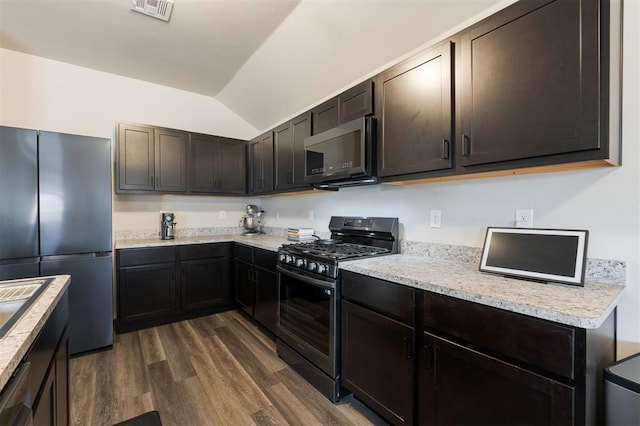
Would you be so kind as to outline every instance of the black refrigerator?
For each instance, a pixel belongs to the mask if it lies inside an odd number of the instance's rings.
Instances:
[[[0,279],[8,279],[61,274],[71,274],[69,331],[70,353],[75,354],[113,345],[113,309],[111,205],[111,141],[107,139],[6,127],[0,127]]]

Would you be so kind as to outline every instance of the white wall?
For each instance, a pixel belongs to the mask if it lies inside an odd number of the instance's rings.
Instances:
[[[343,189],[338,192],[321,193],[290,197],[262,198],[260,203],[265,211],[267,224],[273,226],[314,226],[317,231],[326,231],[330,215],[398,216],[402,225],[403,239],[482,247],[485,226],[512,226],[516,208],[534,208],[534,223],[535,227],[586,229],[590,230],[588,256],[594,258],[623,260],[627,262],[627,285],[618,309],[618,358],[640,351],[640,273],[639,269],[640,249],[640,127],[640,87],[638,73],[640,66],[640,32],[640,1],[625,1],[623,92],[623,166],[618,168],[481,179],[400,187],[385,185]],[[428,212],[432,209],[442,210],[442,229],[430,229],[428,223]],[[309,210],[313,210],[314,221],[309,221]]]
[[[198,132],[245,139],[253,137],[258,131],[214,98],[149,83],[24,54],[0,48],[0,125],[70,133],[109,138],[115,141],[116,122],[123,121],[145,123]],[[113,230],[134,229],[158,229],[160,210],[176,211],[179,227],[233,226],[237,224],[247,202],[245,198],[144,195],[114,195]],[[219,210],[226,210],[226,220],[219,220]],[[115,153],[115,143],[111,152]]]

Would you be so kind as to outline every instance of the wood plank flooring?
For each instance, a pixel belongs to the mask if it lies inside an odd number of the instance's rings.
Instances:
[[[111,425],[151,410],[158,410],[164,426],[245,425],[361,425],[386,424],[382,420],[350,395],[334,406],[280,359],[275,352],[275,342],[254,324],[235,310],[222,313],[128,333],[116,335],[113,349],[103,351],[71,359],[70,373],[71,381],[71,424],[80,426],[91,425]]]

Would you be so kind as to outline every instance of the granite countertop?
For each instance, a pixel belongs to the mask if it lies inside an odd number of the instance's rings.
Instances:
[[[203,244],[207,243],[232,242],[242,243],[256,247],[272,251],[277,251],[280,246],[292,242],[287,240],[285,236],[279,236],[260,234],[247,235],[233,234],[228,234],[224,235],[198,236],[179,237],[171,240],[162,240],[158,238],[134,239],[124,239],[116,240],[115,248],[120,249],[171,246],[176,245]]]
[[[54,279],[23,314],[20,318],[0,341],[0,390],[4,387],[49,318],[70,283],[70,275],[54,276]],[[12,281],[0,281],[0,283],[7,283]],[[40,279],[49,277],[37,277]]]
[[[446,295],[461,299],[568,325],[590,329],[599,327],[616,306],[625,286],[587,281],[584,287],[559,284],[547,284],[518,279],[503,277],[478,271],[477,264],[435,259],[420,256],[400,254],[352,261],[340,262],[341,269]]]

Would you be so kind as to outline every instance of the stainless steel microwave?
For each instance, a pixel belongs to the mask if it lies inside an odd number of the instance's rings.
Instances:
[[[304,142],[305,160],[305,180],[322,189],[329,189],[366,183],[377,183],[375,176],[375,119],[371,117],[363,117],[338,126],[313,136],[306,138]],[[332,187],[322,188],[319,183],[333,183]]]

